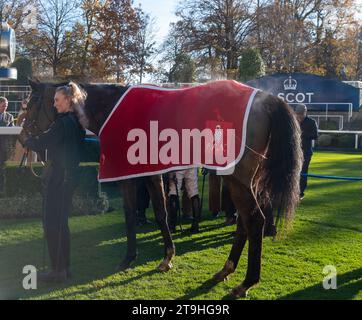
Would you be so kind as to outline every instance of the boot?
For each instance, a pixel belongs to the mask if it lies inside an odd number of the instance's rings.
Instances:
[[[234,225],[236,224],[237,214],[236,212],[231,214],[229,213],[226,214],[225,225],[229,226]]]
[[[201,220],[201,211],[200,200],[199,195],[196,195],[191,198],[192,209],[193,217],[193,222],[191,227],[190,230],[193,233],[198,233],[199,231],[199,223]]]
[[[221,213],[218,211],[216,212],[212,212],[212,218],[214,219],[218,219],[220,217]]]
[[[137,226],[142,226],[147,225],[152,223],[147,219],[147,218],[145,214],[145,209],[139,209],[141,210],[137,210],[136,223]]]
[[[169,198],[169,208],[170,206],[169,215],[169,228],[171,233],[177,232],[176,231],[177,220],[178,204],[178,199],[176,195],[171,195]]]

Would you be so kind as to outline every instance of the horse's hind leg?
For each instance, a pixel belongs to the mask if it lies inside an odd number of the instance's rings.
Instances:
[[[238,210],[237,227],[233,245],[231,251],[227,260],[223,268],[219,272],[214,275],[213,279],[218,282],[226,280],[228,276],[234,272],[238,264],[241,254],[246,242],[247,238],[246,227],[245,229],[244,221],[241,216],[242,215],[253,207],[253,201],[249,193],[249,200],[247,190],[243,190],[240,186],[233,184],[229,184],[231,195],[233,199],[234,204],[236,204],[242,200],[243,205],[239,206]]]
[[[154,176],[148,177],[147,182],[147,186],[150,196],[155,214],[156,220],[159,226],[164,241],[165,247],[165,256],[163,260],[158,267],[160,271],[166,272],[172,268],[172,263],[171,261],[175,254],[175,249],[170,232],[167,221],[166,201],[165,196],[162,179],[161,175]]]
[[[137,202],[136,193],[137,188],[134,180],[125,180],[120,183],[120,188],[122,193],[124,210],[125,214],[126,229],[127,245],[127,252],[125,257],[118,267],[116,271],[122,271],[129,268],[136,259],[137,255],[136,232],[136,206]]]

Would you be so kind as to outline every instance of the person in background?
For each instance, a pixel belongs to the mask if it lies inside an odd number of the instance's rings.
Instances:
[[[5,181],[4,176],[5,163],[8,159],[8,140],[6,136],[1,136],[0,134],[0,193],[3,193],[5,188],[4,181]],[[11,114],[7,112],[8,104],[8,100],[4,97],[0,97],[0,127],[10,127],[14,126],[14,118]]]
[[[302,200],[304,197],[305,190],[307,186],[307,176],[310,162],[312,158],[313,152],[312,145],[312,141],[318,139],[318,128],[316,123],[314,120],[307,116],[307,109],[306,105],[302,104],[296,104],[295,109],[296,117],[300,125],[301,131],[302,137],[301,135],[302,141],[302,147],[304,158],[300,181],[300,199]]]
[[[5,127],[10,127],[14,126],[14,118],[11,114],[7,112],[8,105],[8,101],[7,98],[3,97],[0,97],[0,126]]]
[[[227,186],[224,182],[221,176],[216,174],[216,171],[212,170],[208,170],[209,174],[209,209],[211,212],[213,218],[217,218],[221,215],[221,211],[225,211],[225,222],[228,226],[236,223],[236,209],[232,201],[231,196],[229,190]]]
[[[169,225],[171,233],[176,231],[177,215],[179,204],[181,197],[181,190],[183,179],[185,180],[185,187],[188,196],[191,201],[192,213],[193,217],[192,224],[190,231],[195,233],[199,232],[199,223],[201,219],[201,206],[199,194],[198,189],[198,169],[196,168],[189,169],[173,172],[169,174],[169,206],[170,210],[169,215]]]

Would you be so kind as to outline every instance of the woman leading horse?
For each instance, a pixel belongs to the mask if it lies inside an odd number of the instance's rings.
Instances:
[[[38,274],[38,280],[46,282],[62,282],[70,277],[70,234],[68,224],[68,218],[71,208],[72,199],[78,180],[78,168],[80,160],[80,149],[85,137],[85,128],[89,125],[83,109],[86,95],[75,83],[71,82],[69,85],[58,87],[55,92],[54,101],[54,106],[58,114],[55,120],[51,125],[48,130],[37,136],[28,138],[24,143],[27,148],[37,152],[42,152],[48,149],[48,160],[43,177],[43,208],[44,212],[43,221],[44,232],[47,243],[49,255],[51,263],[51,270],[46,273],[42,273]]]

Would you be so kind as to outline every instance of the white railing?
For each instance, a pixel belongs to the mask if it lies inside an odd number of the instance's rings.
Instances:
[[[355,149],[358,149],[359,136],[362,136],[362,131],[348,131],[330,130],[318,130],[319,133],[323,133],[340,134],[354,134],[355,136]]]
[[[12,127],[0,127],[0,136],[3,135],[19,135],[22,129],[23,128],[19,126],[16,126]],[[89,136],[94,136],[96,135],[92,132],[88,130],[86,130],[86,134]]]
[[[29,86],[24,86],[10,85],[12,86],[1,85],[0,88],[0,96],[3,96],[8,98],[12,97],[9,101],[9,103],[8,112],[14,115],[15,116],[17,115],[19,111],[21,106],[21,102],[28,97],[31,91],[31,87]],[[14,98],[18,100],[13,100]]]
[[[320,102],[316,102],[314,103],[302,103],[304,104],[308,107],[309,105],[313,106],[314,105],[325,106],[325,119],[327,120],[329,116],[329,110],[330,106],[338,105],[339,106],[343,106],[343,105],[348,107],[348,122],[350,121],[353,115],[353,104],[351,103],[332,103],[334,102],[326,103]],[[299,103],[294,102],[292,103],[287,103],[290,105],[296,105]],[[312,109],[311,111],[313,111]]]
[[[343,130],[344,120],[344,119],[343,115],[329,115],[326,117],[334,119],[333,118],[338,120],[338,123],[339,131]],[[320,120],[321,118],[325,118],[325,115],[313,115],[309,114],[308,117],[315,119],[317,123],[318,128],[319,130],[320,124]]]
[[[30,93],[31,89],[31,87],[30,86],[10,85],[11,86],[0,85],[0,94],[18,93],[22,93],[25,92]]]

